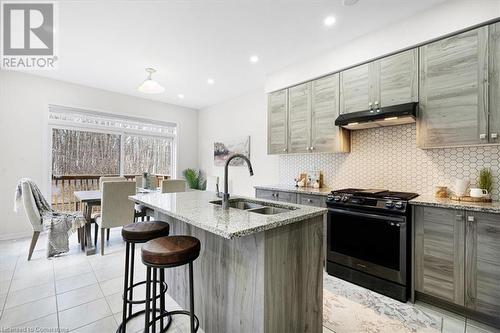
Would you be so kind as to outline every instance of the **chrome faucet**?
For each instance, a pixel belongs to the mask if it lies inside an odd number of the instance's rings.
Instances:
[[[253,176],[253,172],[252,165],[250,161],[245,155],[239,154],[232,154],[226,161],[224,169],[224,191],[222,194],[222,205],[223,209],[228,209],[229,207],[229,199],[230,195],[228,189],[228,169],[230,161],[235,158],[239,158],[243,159],[246,163],[247,164],[250,175],[251,176]]]

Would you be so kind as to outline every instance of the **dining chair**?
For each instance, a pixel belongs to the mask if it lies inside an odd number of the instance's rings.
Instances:
[[[100,248],[101,255],[104,255],[104,245],[105,241],[104,236],[104,231],[116,227],[120,227],[134,222],[134,202],[128,199],[128,197],[136,193],[135,182],[127,181],[106,181],[102,183],[101,215],[96,218],[96,222],[100,230]]]
[[[102,183],[105,182],[120,182],[128,180],[125,178],[127,177],[119,176],[113,176],[111,177],[105,176],[99,178],[99,190],[103,191],[102,190]]]
[[[163,180],[161,184],[161,192],[164,193],[185,192],[186,190],[187,183],[185,180],[179,179],[170,179],[166,180]]]
[[[219,191],[219,177],[217,176],[207,176],[206,185],[206,191],[218,193]]]
[[[31,260],[32,255],[38,239],[41,232],[43,230],[42,219],[36,206],[34,198],[29,185],[27,182],[23,182],[21,186],[22,186],[22,197],[24,209],[27,216],[32,226],[33,233],[30,245],[28,257],[28,261]]]
[[[143,176],[141,175],[139,175],[135,177],[136,187],[138,188],[142,188],[143,186]],[[154,175],[152,179],[153,183],[152,184],[154,188],[160,187],[159,186],[159,177],[155,175]]]

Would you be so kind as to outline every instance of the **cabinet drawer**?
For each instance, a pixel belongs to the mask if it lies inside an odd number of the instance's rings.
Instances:
[[[277,196],[277,200],[279,201],[291,203],[297,203],[297,195],[296,193],[286,192],[278,191],[280,192],[276,192]]]
[[[276,195],[277,192],[272,190],[270,190],[256,189],[256,198],[258,198],[268,200],[277,200]]]
[[[298,194],[297,203],[299,204],[312,206],[321,207],[326,207],[326,201],[325,203],[326,198],[323,196],[318,195]]]

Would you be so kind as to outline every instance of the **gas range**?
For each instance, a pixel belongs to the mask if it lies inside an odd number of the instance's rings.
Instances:
[[[397,192],[380,189],[364,189],[346,188],[348,189],[335,190],[329,195],[326,201],[328,207],[348,207],[377,210],[392,214],[406,214],[408,207],[408,200],[415,198],[419,194],[406,192]]]

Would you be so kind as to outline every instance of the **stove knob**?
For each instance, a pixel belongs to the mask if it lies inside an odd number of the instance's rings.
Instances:
[[[393,208],[394,206],[394,205],[393,201],[389,200],[387,202],[386,200],[385,206],[388,208]]]
[[[399,201],[395,203],[395,208],[398,209],[403,209],[404,207],[404,205],[402,201]]]
[[[349,197],[346,196],[342,197],[342,201],[345,202],[349,201],[348,200],[348,198]]]
[[[335,201],[340,201],[341,200],[341,196],[337,196],[339,195],[333,197],[334,202]]]

